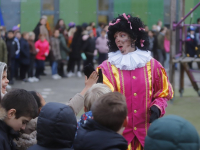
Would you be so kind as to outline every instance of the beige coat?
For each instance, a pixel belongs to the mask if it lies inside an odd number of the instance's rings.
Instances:
[[[76,115],[80,112],[84,105],[84,97],[79,93],[78,93],[71,99],[70,100],[70,101],[66,103],[67,105],[71,106],[74,111],[75,115]]]
[[[45,25],[41,25],[40,28],[40,34],[44,34],[47,41],[50,42],[49,38],[49,34],[47,29]]]

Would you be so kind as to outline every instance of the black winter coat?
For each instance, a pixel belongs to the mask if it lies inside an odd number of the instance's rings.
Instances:
[[[8,54],[8,61],[13,60],[11,59],[15,59],[15,52],[16,52],[18,48],[17,44],[14,40],[14,38],[10,39],[7,39],[6,42]]]
[[[24,65],[29,65],[30,61],[30,49],[28,41],[23,38],[21,38],[20,41],[20,63]]]
[[[34,30],[33,31],[35,35],[35,41],[34,39],[35,43],[39,38],[40,30],[41,23],[39,22],[36,26]]]
[[[0,121],[0,150],[13,150],[17,149],[15,148],[16,146],[14,142],[13,141],[14,138],[18,136],[17,135],[15,131],[4,122],[1,119]]]
[[[93,55],[96,45],[95,44],[95,39],[90,37],[89,37],[85,42],[82,48],[82,49],[86,54]]]
[[[72,145],[75,137],[75,135],[77,128],[77,123],[75,115],[71,107],[67,105],[59,103],[51,102],[49,103],[48,103],[42,108],[38,118],[37,127],[37,145],[32,146],[27,150],[71,150]]]
[[[74,142],[74,149],[77,150],[127,150],[128,146],[127,146],[128,144],[124,137],[121,135],[107,128],[102,126],[92,119],[88,119],[87,122],[80,127],[77,132],[77,136]]]
[[[83,41],[82,40],[82,36],[79,36],[79,37],[75,39],[74,37],[72,41],[72,42],[70,46],[70,47],[72,51],[70,53],[70,58],[82,59],[81,58],[81,53]]]

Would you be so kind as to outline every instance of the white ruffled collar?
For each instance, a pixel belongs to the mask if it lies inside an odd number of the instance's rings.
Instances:
[[[114,65],[121,70],[135,70],[136,68],[140,68],[145,66],[147,62],[149,62],[150,61],[152,57],[151,56],[151,52],[149,51],[144,51],[137,48],[137,50],[133,52],[131,52],[125,55],[122,54],[119,50],[115,52],[112,52],[108,53],[108,61],[112,64],[110,65]]]

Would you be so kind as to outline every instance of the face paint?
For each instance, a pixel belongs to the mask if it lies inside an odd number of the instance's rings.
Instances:
[[[131,47],[131,39],[127,33],[123,32],[116,32],[114,36],[115,40],[115,42],[117,46],[118,47],[122,54],[126,54],[135,50],[135,48]]]

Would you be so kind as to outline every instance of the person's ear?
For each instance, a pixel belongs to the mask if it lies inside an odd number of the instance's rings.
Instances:
[[[126,127],[128,124],[128,117],[127,115],[123,123],[123,127]]]
[[[84,112],[88,112],[87,108],[84,106]]]
[[[16,111],[16,109],[10,109],[7,113],[7,117],[10,119],[14,117],[15,117]]]

